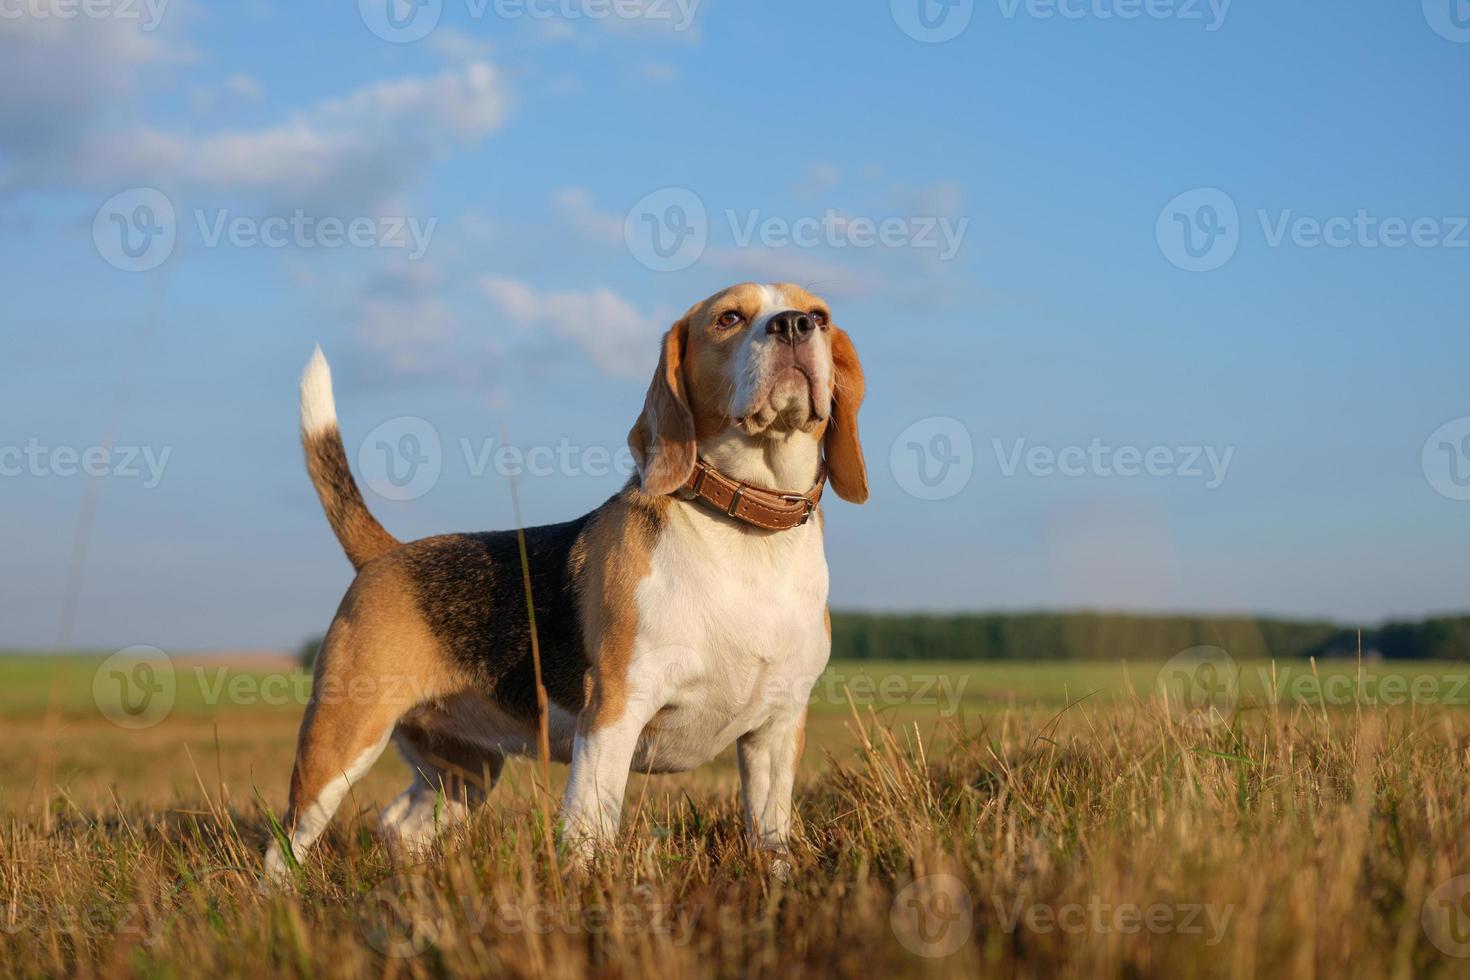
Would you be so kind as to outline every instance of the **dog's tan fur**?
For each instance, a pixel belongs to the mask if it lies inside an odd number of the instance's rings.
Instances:
[[[582,601],[589,645],[588,699],[580,718],[579,730],[588,733],[620,718],[628,699],[627,678],[637,631],[637,606],[634,595],[637,583],[649,575],[651,554],[656,541],[659,514],[670,505],[666,497],[634,501],[622,500],[604,509],[590,526],[587,538],[588,564]]]
[[[682,643],[684,635],[667,616],[687,617],[694,635],[710,629],[678,589],[688,561],[731,561],[730,584],[759,590],[761,571],[740,569],[738,553],[762,565],[788,552],[812,571],[772,587],[785,602],[811,589],[816,608],[793,606],[774,622],[813,623],[818,637],[792,637],[808,660],[831,647],[824,561],[819,554],[823,516],[779,539],[669,495],[689,477],[699,452],[715,451],[740,479],[787,477],[798,492],[810,486],[822,454],[835,492],[859,503],[869,494],[855,416],[865,391],[861,369],[847,333],[829,324],[827,304],[796,286],[743,284],[696,304],[666,333],[642,412],[628,435],[641,478],[584,519],[527,531],[550,716],[553,756],[567,762],[583,751],[622,762],[571,778],[569,819],[588,834],[606,834],[593,813],[621,800],[617,766],[660,771],[690,748],[644,745],[638,733],[679,737],[681,723],[651,700],[648,673],[657,643]],[[383,815],[409,845],[424,843],[441,822],[438,804],[427,831],[426,799],[444,793],[459,816],[493,787],[508,751],[534,751],[535,699],[531,692],[523,572],[506,535],[450,535],[401,545],[369,513],[351,477],[331,401],[330,376],[319,351],[303,383],[303,441],[312,478],[334,531],[359,573],[341,604],[318,656],[313,695],[303,720],[286,824],[298,851],[310,846],[345,793],[392,737],[417,773],[415,783]],[[804,705],[789,698],[766,707],[737,700],[721,709],[756,718],[740,741],[753,833],[767,845],[785,842],[794,759],[804,748]],[[737,385],[756,355],[795,358],[799,341],[754,334],[775,315],[773,303],[812,313],[808,368],[782,368],[786,400],[779,412],[756,402],[745,416],[732,414]],[[739,667],[734,687],[781,675],[754,661]],[[792,380],[805,375],[811,398],[805,411],[790,401]],[[603,784],[617,798],[597,802],[577,796]],[[685,665],[704,677],[722,666],[697,660]],[[723,596],[711,615],[730,616],[731,596]],[[267,867],[278,876],[285,860],[273,849]],[[720,319],[736,312],[745,326],[731,330]],[[733,685],[717,681],[711,690],[728,695]]]

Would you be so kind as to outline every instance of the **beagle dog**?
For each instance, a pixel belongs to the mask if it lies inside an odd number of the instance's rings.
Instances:
[[[847,501],[865,502],[869,486],[856,423],[865,383],[853,345],[823,300],[792,284],[742,284],[697,304],[667,332],[641,414],[627,437],[639,472],[622,491],[585,517],[517,531],[444,535],[401,544],[372,517],[352,477],[336,419],[328,367],[318,348],[302,378],[301,421],[307,468],[333,530],[357,572],[317,654],[312,696],[300,729],[284,831],[297,861],[316,841],[351,787],[393,741],[415,773],[413,782],[379,817],[384,836],[410,849],[421,848],[487,796],[510,753],[537,756],[544,713],[551,758],[572,764],[561,813],[562,845],[581,860],[616,838],[628,774],[688,771],[736,742],[747,829],[755,846],[781,855],[791,834],[793,779],[803,745],[807,700],[829,657],[828,577],[819,501],[826,482]],[[279,879],[289,861],[277,842],[266,855],[267,872]]]

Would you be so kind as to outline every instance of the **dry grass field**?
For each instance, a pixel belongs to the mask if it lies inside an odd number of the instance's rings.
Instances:
[[[1250,665],[1218,718],[1159,696],[1156,665],[837,665],[816,694],[798,796],[800,842],[789,881],[776,880],[742,842],[733,759],[684,776],[631,779],[623,843],[584,874],[561,869],[545,844],[545,793],[531,763],[512,764],[488,806],[426,859],[403,864],[374,841],[374,814],[407,780],[402,764],[385,759],[352,796],[290,893],[262,891],[258,859],[283,804],[304,685],[287,666],[174,660],[167,711],[121,715],[99,660],[0,657],[0,973],[18,976],[760,976],[1389,977],[1470,975],[1470,809],[1470,724],[1464,667],[1420,664],[1327,667]]]

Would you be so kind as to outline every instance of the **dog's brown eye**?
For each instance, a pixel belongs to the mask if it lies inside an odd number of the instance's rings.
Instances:
[[[728,328],[732,328],[738,325],[744,321],[744,317],[739,313],[735,311],[727,311],[721,315],[717,321],[721,327]]]
[[[814,310],[809,313],[810,318],[817,327],[825,327],[828,323],[828,315],[824,312],[820,310]]]

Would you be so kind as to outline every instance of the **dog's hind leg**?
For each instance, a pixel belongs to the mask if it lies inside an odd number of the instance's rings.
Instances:
[[[433,642],[417,617],[395,570],[391,566],[365,569],[347,596],[322,645],[315,671],[312,695],[302,723],[290,788],[290,800],[284,825],[293,855],[299,861],[318,839],[354,783],[363,778],[386,747],[402,716],[426,700],[439,696],[451,684]],[[278,842],[272,842],[265,859],[267,876],[276,880],[284,878],[289,866]]]
[[[399,713],[395,705],[349,703],[352,699],[339,692],[325,692],[315,690],[303,720],[290,787],[290,798],[284,825],[289,838],[292,855],[299,861],[322,834],[352,785],[364,777],[383,752],[391,736]],[[265,857],[266,874],[274,880],[284,877],[288,867],[278,841],[273,841]],[[318,671],[316,687],[321,687],[324,671]]]
[[[388,841],[412,853],[426,849],[439,833],[465,820],[474,808],[482,804],[499,778],[505,759],[503,754],[479,748],[452,736],[438,734],[404,722],[397,727],[393,740],[414,772],[414,781],[379,815],[379,830]]]
[[[292,855],[299,861],[322,834],[351,787],[365,775],[383,752],[392,733],[394,720],[376,712],[355,713],[315,699],[307,709],[291,781],[290,800],[284,825],[288,835]],[[273,841],[265,857],[266,872],[273,880],[284,877],[288,866],[278,841]]]

